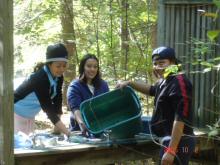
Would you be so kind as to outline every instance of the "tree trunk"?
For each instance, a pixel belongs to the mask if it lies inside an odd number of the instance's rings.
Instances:
[[[121,58],[122,56],[121,61],[121,69],[123,70],[124,74],[123,76],[126,81],[127,69],[128,58],[129,46],[129,39],[128,34],[129,36],[128,27],[128,17],[127,13],[129,4],[128,4],[127,0],[122,0],[121,5],[122,10],[120,11],[122,11],[121,22]]]
[[[110,0],[110,5],[109,3],[110,8],[111,9],[109,9],[111,14],[110,15],[110,26],[111,30],[110,28],[111,35],[109,36],[111,36],[110,41],[110,49],[112,57],[112,63],[114,76],[114,80],[116,81],[118,76],[117,75],[116,67],[115,56],[113,50],[113,24],[112,9],[112,4],[113,0]]]
[[[96,42],[97,46],[96,44],[97,50],[97,56],[99,60],[100,66],[102,62],[101,59],[100,52],[99,39],[99,11],[96,18],[96,27],[95,25],[96,32]]]
[[[13,80],[13,1],[11,0],[1,0],[0,3],[0,164],[3,165],[9,165],[14,164],[14,157],[13,152],[14,148],[13,141],[13,117]]]
[[[73,0],[61,0],[60,2],[61,4],[60,9],[61,9],[60,13],[60,17],[62,26],[62,38],[67,48],[69,56],[69,62],[67,71],[65,73],[64,90],[63,101],[64,99],[64,104],[65,106],[67,102],[66,98],[66,94],[67,88],[71,80],[75,78],[76,76],[76,61],[78,62],[76,47],[75,39],[75,35],[73,17]]]

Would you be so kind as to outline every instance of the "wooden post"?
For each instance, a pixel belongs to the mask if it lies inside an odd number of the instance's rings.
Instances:
[[[0,165],[12,165],[14,164],[13,143],[13,88],[12,90],[13,84],[13,1],[11,0],[1,0],[0,3]]]
[[[158,14],[158,22],[157,29],[158,27],[157,34],[157,45],[159,46],[164,45],[165,41],[165,21],[164,23],[165,17],[165,8],[163,0],[159,0],[158,3],[158,11],[161,11]]]

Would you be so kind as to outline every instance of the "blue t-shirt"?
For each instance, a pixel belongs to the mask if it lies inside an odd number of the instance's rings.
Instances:
[[[36,95],[34,92],[32,92],[23,99],[19,101],[15,104],[14,105],[14,109],[15,113],[23,117],[28,118],[33,118],[40,112],[41,108],[40,104]]]

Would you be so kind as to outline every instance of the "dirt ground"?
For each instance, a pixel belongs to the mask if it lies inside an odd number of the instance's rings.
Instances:
[[[41,131],[46,130],[44,131],[49,131],[53,128],[53,124],[51,122],[47,117],[46,113],[45,113],[41,110],[39,114],[35,117],[35,130],[39,130]],[[66,125],[67,128],[69,128],[70,112],[69,110],[68,112],[66,107],[63,107],[63,115],[61,117],[62,122]]]

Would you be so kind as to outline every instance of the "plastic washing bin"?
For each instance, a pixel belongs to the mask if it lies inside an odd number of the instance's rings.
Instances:
[[[108,130],[110,133],[109,135],[110,139],[115,139],[132,138],[136,134],[142,132],[141,110],[141,106],[138,98],[133,89],[129,87],[126,87],[122,89],[117,89],[112,91],[92,98],[83,102],[80,107],[81,114],[84,121],[89,131],[95,135],[100,134]]]

